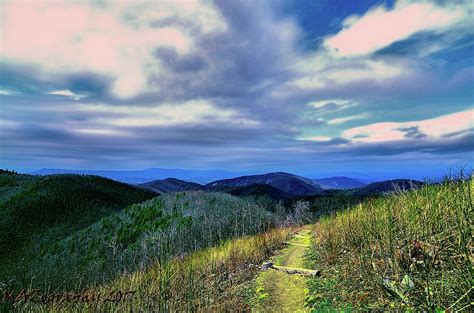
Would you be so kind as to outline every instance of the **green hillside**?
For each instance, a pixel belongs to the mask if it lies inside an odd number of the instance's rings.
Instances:
[[[56,242],[110,214],[120,210],[129,204],[144,201],[157,195],[153,192],[107,179],[95,176],[69,175],[56,175],[41,177],[17,174],[9,171],[1,171],[0,176],[0,254],[5,257],[0,258],[0,282],[7,277],[9,272],[24,272],[24,268],[29,268],[29,262],[33,259],[43,250]]]
[[[29,175],[19,174],[15,172],[0,169],[0,204],[8,200],[20,192],[29,184],[37,178],[37,177]]]
[[[231,238],[236,238],[251,234],[255,234],[274,227],[276,223],[276,216],[257,203],[226,194],[197,192],[189,192],[163,195],[139,204],[134,204],[100,219],[96,222],[75,232],[60,240],[41,245],[31,257],[27,267],[20,274],[36,286],[47,286],[53,290],[64,290],[77,289],[114,279],[119,273],[135,271],[159,260],[167,260],[173,256],[182,255],[214,245]],[[18,277],[18,266],[16,272],[12,270],[5,274],[5,280]]]

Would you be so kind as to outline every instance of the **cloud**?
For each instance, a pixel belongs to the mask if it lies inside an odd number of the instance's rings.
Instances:
[[[333,110],[339,108],[346,108],[357,104],[349,100],[337,99],[333,99],[331,100],[326,100],[314,101],[308,104],[310,106],[317,109],[326,109]]]
[[[338,124],[342,124],[347,122],[355,120],[366,119],[371,115],[367,113],[362,113],[360,114],[350,116],[332,119],[327,122],[330,125]]]
[[[345,84],[356,81],[370,80],[381,81],[393,78],[398,76],[409,74],[409,69],[399,65],[393,65],[383,61],[376,61],[368,60],[355,63],[354,65],[342,68],[335,69],[327,74],[327,78],[339,84]]]
[[[205,33],[225,29],[225,24],[210,4],[191,0],[181,4],[165,1],[158,3],[146,1],[129,2],[113,1],[104,1],[99,3],[87,2],[67,2],[60,5],[54,2],[44,1],[27,2],[3,1],[1,5],[2,13],[2,42],[1,57],[9,62],[30,64],[40,67],[44,74],[55,74],[92,72],[111,77],[113,80],[111,92],[119,98],[127,98],[135,96],[142,92],[149,90],[148,77],[162,71],[162,66],[154,56],[153,51],[159,47],[170,48],[184,55],[193,49],[193,40],[187,29],[178,24],[156,27],[151,24],[164,19],[187,19],[195,30]]]
[[[17,94],[17,92],[10,90],[1,88],[0,91],[0,96],[13,96]]]
[[[469,110],[458,112],[430,119],[406,122],[389,122],[377,123],[353,128],[346,130],[342,133],[342,137],[357,142],[365,143],[382,142],[387,142],[406,139],[406,138],[415,139],[422,139],[426,137],[431,138],[438,139],[451,133],[460,132],[470,129],[474,127],[474,110]]]
[[[452,126],[468,118],[461,114],[454,119],[425,119],[432,112],[465,111],[468,103],[463,93],[472,83],[472,69],[468,58],[457,50],[455,69],[450,58],[443,55],[436,60],[420,52],[443,36],[443,44],[433,51],[444,52],[448,42],[463,43],[465,32],[451,38],[451,33],[458,29],[455,22],[442,28],[432,28],[395,41],[374,53],[352,54],[342,57],[323,46],[301,49],[301,39],[307,35],[295,16],[276,14],[274,1],[167,1],[116,1],[51,3],[46,1],[30,3],[4,1],[0,6],[6,17],[2,24],[6,40],[1,49],[0,84],[4,90],[0,126],[1,159],[4,164],[32,161],[38,167],[64,164],[71,166],[123,167],[128,166],[255,167],[278,169],[336,163],[343,159],[348,164],[381,156],[379,161],[391,156],[412,154],[428,156],[460,152],[471,134],[467,125]],[[411,5],[405,2],[390,9],[375,7],[363,16],[354,18],[347,29],[333,34],[336,38],[354,27],[373,12],[389,13]],[[457,5],[443,7],[437,4],[423,4],[439,10],[456,11]],[[397,123],[406,115],[405,108],[420,120]],[[366,126],[353,128],[349,122],[357,120]],[[399,41],[417,48],[414,54]]]
[[[319,141],[329,141],[333,138],[326,136],[312,136],[310,137],[306,137],[302,138],[302,140],[306,140]]]
[[[79,94],[75,93],[68,89],[64,89],[66,90],[56,90],[48,92],[46,92],[46,94],[51,95],[55,95],[67,97],[73,100],[77,100],[76,101],[86,97],[88,96],[84,94]]]
[[[376,6],[361,16],[351,16],[345,19],[343,23],[343,29],[335,35],[325,39],[324,46],[333,51],[340,56],[355,56],[369,54],[387,46],[397,41],[405,39],[421,31],[436,31],[440,32],[450,28],[469,21],[470,17],[468,11],[469,2],[466,6],[456,4],[441,6],[434,3],[424,2],[418,2],[398,1],[394,7],[389,9],[383,6]]]
[[[350,143],[350,141],[346,139],[342,138],[338,138],[338,137],[334,138],[327,136],[310,136],[308,137],[303,137],[299,138],[300,141],[305,142],[310,142],[312,146],[342,146],[346,144]]]
[[[138,127],[176,125],[183,125],[201,123],[211,123],[217,121],[227,123],[230,125],[237,125],[258,126],[259,122],[251,119],[240,116],[238,112],[232,109],[218,109],[211,103],[201,100],[196,101],[191,101],[180,104],[162,104],[156,107],[122,106],[86,105],[79,106],[78,111],[88,111],[99,112],[118,113],[123,116],[103,119],[99,119],[98,123],[108,125],[128,127]],[[74,107],[69,109],[74,112]]]
[[[293,93],[312,93],[316,94],[329,93],[333,96],[342,97],[346,97],[345,93],[349,90],[347,87],[357,85],[356,89],[360,94],[361,86],[372,93],[393,85],[399,81],[406,81],[413,80],[422,76],[418,73],[423,69],[414,60],[398,58],[340,58],[332,56],[326,50],[320,50],[306,55],[298,59],[292,67],[295,74],[293,79],[280,87],[280,94]]]
[[[405,132],[405,137],[408,138],[414,138],[416,139],[423,138],[427,137],[427,135],[419,130],[419,126],[413,126],[409,127],[404,127],[397,129],[403,132]]]
[[[435,156],[441,156],[439,162],[445,162],[450,163],[450,161],[455,159],[453,155],[460,154],[457,162],[452,162],[453,164],[462,165],[467,165],[471,163],[472,159],[472,152],[474,148],[474,131],[471,130],[461,135],[449,138],[438,138],[426,137],[416,140],[410,140],[406,139],[402,140],[389,141],[365,143],[358,144],[351,147],[347,147],[345,152],[350,155],[355,156],[397,156],[401,159],[404,154],[416,153],[418,158],[427,158]],[[414,157],[409,155],[407,160],[416,161]],[[443,159],[442,155],[452,155],[449,157]],[[445,171],[449,169],[447,167]]]

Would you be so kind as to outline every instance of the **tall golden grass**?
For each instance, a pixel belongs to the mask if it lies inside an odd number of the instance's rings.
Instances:
[[[313,253],[316,257],[316,266],[324,266],[338,273],[338,282],[340,293],[345,295],[341,300],[355,307],[370,303],[388,307],[461,310],[468,310],[473,298],[473,253],[474,249],[473,234],[473,201],[472,196],[474,185],[472,177],[461,180],[446,179],[443,183],[435,185],[427,185],[420,189],[408,192],[401,192],[393,195],[367,201],[349,210],[324,218],[315,225]]]
[[[47,305],[28,303],[21,308],[39,311],[53,311],[100,312],[105,311],[148,312],[222,312],[247,311],[251,309],[242,294],[241,284],[250,281],[259,269],[259,265],[270,256],[273,252],[281,247],[282,242],[286,240],[294,230],[290,227],[274,229],[255,236],[248,236],[226,242],[218,246],[202,250],[180,258],[176,258],[170,261],[158,262],[146,270],[125,275],[110,283],[96,288],[89,292],[104,295],[116,292],[129,290],[136,292],[126,301],[115,302],[99,301],[88,303],[67,303]]]

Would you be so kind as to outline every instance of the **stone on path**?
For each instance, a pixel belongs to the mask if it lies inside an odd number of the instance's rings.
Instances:
[[[273,267],[273,263],[271,262],[267,262],[263,263],[263,264],[261,268],[262,270],[266,270]]]

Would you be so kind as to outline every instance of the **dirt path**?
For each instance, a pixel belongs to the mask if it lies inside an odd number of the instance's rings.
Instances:
[[[260,312],[310,312],[304,305],[305,299],[307,294],[306,281],[307,278],[299,275],[291,275],[284,272],[271,269],[261,272],[257,278],[257,291],[259,299],[259,304],[255,311]],[[304,255],[310,244],[310,228],[303,228],[289,242],[288,246],[277,255],[270,260],[274,265],[295,268],[304,268]]]

